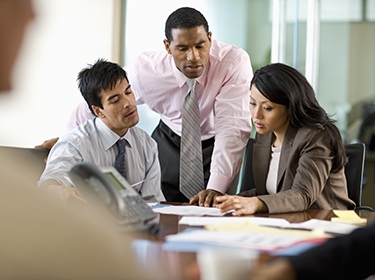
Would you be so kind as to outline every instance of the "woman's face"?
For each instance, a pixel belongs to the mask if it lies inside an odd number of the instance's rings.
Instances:
[[[250,99],[250,110],[253,121],[257,132],[261,134],[267,134],[273,132],[277,138],[281,137],[282,140],[289,124],[288,111],[287,107],[283,105],[272,102],[261,94],[254,84],[251,88]]]

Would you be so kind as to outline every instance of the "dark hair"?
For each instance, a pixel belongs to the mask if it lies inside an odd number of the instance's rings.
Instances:
[[[125,71],[122,67],[115,63],[109,62],[103,59],[99,59],[92,65],[89,64],[87,68],[82,69],[79,73],[77,78],[79,90],[86,101],[92,113],[94,114],[92,107],[92,105],[96,106],[103,109],[101,101],[101,91],[109,89],[112,90],[117,84],[120,80],[120,83],[124,78],[129,82]]]
[[[333,153],[335,157],[332,169],[332,172],[338,172],[346,163],[346,158],[344,145],[339,131],[335,125],[335,121],[330,118],[325,111],[319,104],[317,100],[313,89],[305,77],[295,69],[287,65],[279,63],[275,63],[263,67],[255,71],[254,76],[251,82],[251,88],[254,84],[260,93],[272,102],[284,105],[288,108],[289,122],[291,126],[298,128],[305,127],[313,129],[327,129],[333,149]]]
[[[187,29],[201,26],[203,25],[208,36],[209,31],[209,27],[207,22],[204,16],[200,12],[193,8],[184,7],[178,9],[169,15],[166,22],[165,29],[165,35],[169,43],[173,40],[171,30],[174,29]]]

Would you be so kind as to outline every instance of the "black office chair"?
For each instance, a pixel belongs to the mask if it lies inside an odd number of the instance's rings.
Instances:
[[[251,189],[255,187],[255,185],[253,179],[253,170],[252,166],[253,150],[253,144],[255,143],[255,139],[250,138],[248,142],[246,147],[243,166],[242,170],[242,174],[240,188],[240,192],[246,191]]]
[[[368,206],[362,206],[361,202],[362,194],[363,175],[364,171],[365,147],[365,143],[356,143],[352,144],[346,144],[345,147],[346,154],[348,158],[348,161],[345,167],[345,175],[347,180],[348,196],[352,200],[356,203],[356,210],[362,211],[375,212],[372,208]]]

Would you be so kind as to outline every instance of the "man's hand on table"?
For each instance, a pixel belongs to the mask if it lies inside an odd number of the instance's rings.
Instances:
[[[222,196],[223,194],[217,191],[209,189],[208,189],[200,192],[196,195],[191,198],[189,203],[192,205],[192,204],[196,204],[200,206],[208,207],[212,206],[214,207],[218,204],[215,197]]]
[[[61,200],[65,203],[69,204],[73,204],[85,208],[89,206],[88,202],[84,199],[77,189],[73,187],[64,186],[60,185],[57,181],[51,179],[44,181],[40,188],[45,191],[49,192],[51,195],[56,197]]]

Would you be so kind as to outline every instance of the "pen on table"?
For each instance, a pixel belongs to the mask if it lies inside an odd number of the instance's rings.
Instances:
[[[142,180],[138,182],[131,185],[129,186],[132,187],[133,187],[140,184],[144,182],[146,180]]]

